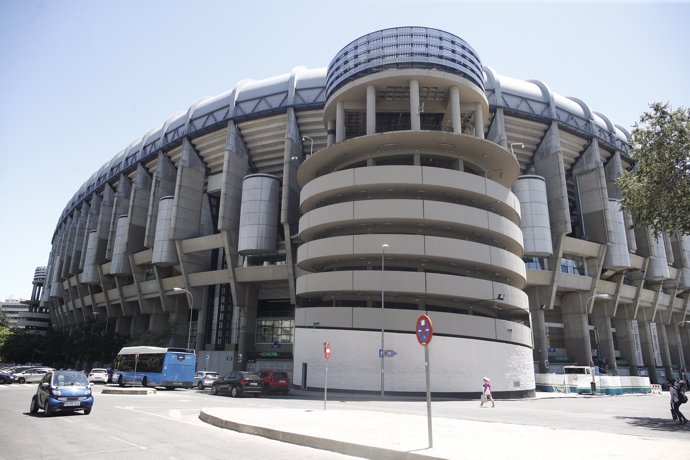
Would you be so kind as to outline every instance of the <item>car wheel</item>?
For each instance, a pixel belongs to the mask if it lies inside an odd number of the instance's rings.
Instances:
[[[21,377],[18,379],[18,383],[23,384],[26,382],[25,378]]]
[[[120,387],[124,387],[124,381],[122,376],[121,374],[118,378],[118,384]]]
[[[236,398],[237,397],[238,397],[240,393],[238,388],[236,386],[232,386],[231,389],[231,396]]]
[[[48,400],[46,400],[44,404],[43,411],[44,409],[43,415],[44,417],[48,417],[52,415],[52,411],[48,402]]]
[[[142,385],[143,387],[147,387],[148,386],[148,382],[147,377],[143,377],[142,381]]]
[[[88,408],[84,409],[84,415],[89,415],[91,412],[92,408]]]
[[[175,387],[173,386],[166,386],[165,389],[167,391],[174,391],[175,389]]]
[[[37,413],[39,409],[36,395],[35,394],[32,398],[30,408],[30,412],[31,414],[35,414]]]
[[[204,388],[204,386],[202,382],[199,382],[197,386],[199,390],[203,390]]]
[[[211,386],[211,394],[216,395],[218,395],[218,387],[216,385],[212,385],[214,386]]]

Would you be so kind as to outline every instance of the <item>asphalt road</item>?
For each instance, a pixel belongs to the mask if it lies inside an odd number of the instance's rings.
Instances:
[[[117,460],[160,459],[176,460],[205,459],[281,460],[312,459],[339,460],[351,457],[233,432],[208,425],[197,418],[201,407],[231,405],[243,401],[226,397],[217,397],[195,390],[159,391],[154,395],[137,396],[100,394],[103,385],[95,386],[95,405],[89,416],[78,413],[44,417],[41,410],[36,416],[29,413],[29,405],[36,388],[35,384],[0,385],[0,460],[56,459],[82,459]]]
[[[275,407],[309,410],[323,410],[323,394],[295,391],[288,396],[236,398],[209,395],[209,391],[188,390],[160,391],[151,395],[121,395],[101,394],[102,384],[95,387],[95,406],[90,416],[78,414],[52,417],[32,416],[28,411],[35,384],[0,385],[0,459],[61,459],[65,458],[138,459],[276,459],[342,459],[350,457],[279,442],[209,426],[198,419],[200,408],[217,407]],[[531,400],[497,401],[496,408],[479,408],[479,401],[432,400],[433,416],[447,418],[571,429],[586,432],[594,431],[644,437],[687,439],[690,448],[690,432],[671,422],[667,392],[662,395],[541,398]],[[418,398],[367,397],[329,392],[328,408],[345,407],[352,410],[383,411],[391,413],[426,415],[426,401]],[[661,445],[660,450],[649,453],[650,457],[664,454]],[[395,429],[393,416],[391,425],[381,429]]]

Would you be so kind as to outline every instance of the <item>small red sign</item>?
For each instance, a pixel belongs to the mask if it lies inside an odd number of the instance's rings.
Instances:
[[[427,346],[431,340],[433,336],[433,329],[432,324],[430,318],[426,315],[421,315],[417,320],[415,329],[418,342],[423,346]]]
[[[325,358],[328,360],[330,358],[331,354],[331,347],[329,342],[324,342],[324,352]]]

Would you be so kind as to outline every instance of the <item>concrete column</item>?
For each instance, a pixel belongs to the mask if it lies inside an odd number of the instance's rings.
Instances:
[[[586,307],[580,295],[567,295],[562,297],[562,319],[564,324],[565,344],[568,352],[568,356],[574,358],[577,365],[588,366],[592,364],[592,356],[588,321]]]
[[[451,118],[452,129],[454,133],[461,133],[461,119],[460,98],[460,94],[459,87],[455,86],[450,87],[450,96]]]
[[[558,126],[554,121],[549,129],[534,156],[535,173],[543,177],[546,183],[549,214],[552,233],[552,239],[553,243],[560,241],[560,236],[572,232],[569,208],[567,183]]]
[[[153,248],[154,244],[158,217],[158,211],[160,199],[166,196],[170,196],[174,194],[177,171],[166,155],[162,152],[158,154],[156,166],[156,171],[154,172],[147,217],[144,247]]]
[[[86,232],[86,228],[89,209],[89,205],[85,202],[78,213],[77,232],[76,230],[75,241],[73,248],[71,263],[69,271],[73,274],[79,273],[80,265]]]
[[[335,140],[335,121],[330,119],[327,123],[327,146],[330,146],[334,144]]]
[[[603,314],[599,313],[595,310],[592,317],[595,328],[595,338],[598,342],[597,352],[600,367],[603,367],[608,372],[616,373],[617,369],[615,354],[615,345],[613,339],[613,333],[611,325],[611,318]]]
[[[120,177],[113,204],[112,212],[108,234],[108,241],[106,251],[106,259],[112,259],[115,242],[119,216],[128,214],[129,208],[129,203],[131,195],[132,184],[128,177],[124,174],[120,174]]]
[[[366,134],[371,135],[376,133],[376,88],[372,85],[367,86],[366,99]]]
[[[145,167],[138,163],[136,177],[132,189],[128,214],[129,216],[129,228],[127,246],[129,253],[140,252],[144,247],[145,234],[152,184],[152,179]]]
[[[243,178],[247,173],[248,156],[239,132],[234,122],[229,122],[224,158],[223,175],[220,196],[218,230],[226,230],[229,239],[232,255],[236,256],[238,240],[238,233],[241,205],[242,183]],[[233,256],[233,264],[235,259]]]
[[[666,380],[673,378],[672,369],[672,364],[670,348],[670,342],[669,338],[667,334],[667,328],[664,324],[656,323],[657,334],[658,334],[660,352],[665,373]]]
[[[533,358],[538,366],[537,373],[549,373],[548,353],[547,332],[545,322],[545,307],[549,303],[547,298],[548,290],[537,286],[527,288],[527,293],[530,300],[530,315],[533,338],[534,342],[533,353]]]
[[[664,382],[659,382],[657,377],[655,357],[654,356],[654,348],[652,336],[650,329],[650,323],[646,321],[642,321],[638,320],[640,343],[644,360],[647,365],[647,369],[651,383],[659,384]]]
[[[484,128],[483,113],[483,109],[481,103],[477,102],[475,105],[475,117],[474,121],[475,125],[475,136],[481,139],[484,139]]]
[[[589,240],[604,244],[614,241],[612,220],[609,208],[609,201],[604,169],[601,161],[598,143],[593,141],[578,161],[573,169],[582,228],[585,238]]]
[[[643,363],[638,362],[636,350],[636,339],[633,333],[631,320],[627,316],[624,311],[620,316],[613,319],[616,330],[616,336],[620,353],[622,358],[630,363],[629,370],[631,376],[639,376],[639,368]]]
[[[494,117],[487,135],[487,139],[500,145],[509,150],[507,135],[505,127],[505,122],[504,113],[502,108],[496,108],[494,113]],[[532,171],[527,170],[525,174],[532,174]]]
[[[199,236],[206,175],[206,167],[189,140],[185,138],[183,145],[182,154],[178,167],[172,218],[172,238],[178,240]]]
[[[418,80],[411,80],[409,93],[410,97],[410,107],[411,131],[417,131],[421,129],[420,115],[419,100],[419,84]]]
[[[345,112],[344,105],[343,101],[338,101],[336,105],[336,125],[335,142],[338,143],[344,141],[346,137],[345,126]]]

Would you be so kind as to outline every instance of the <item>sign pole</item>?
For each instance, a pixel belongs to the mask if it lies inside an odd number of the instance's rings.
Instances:
[[[426,383],[427,412],[428,424],[428,436],[429,448],[433,448],[432,422],[431,402],[430,389],[430,377],[429,354],[429,350],[428,346],[424,346],[425,354]]]
[[[416,336],[419,343],[424,347],[425,353],[425,368],[426,386],[427,408],[428,430],[428,436],[429,448],[433,447],[432,421],[431,408],[430,379],[429,350],[428,346],[433,336],[433,327],[430,318],[426,315],[421,315],[417,320],[415,327]]]
[[[324,395],[324,403],[323,410],[326,410],[327,400],[328,376],[328,362],[331,355],[331,347],[329,342],[324,342],[323,345],[324,349],[325,363],[325,372]]]

